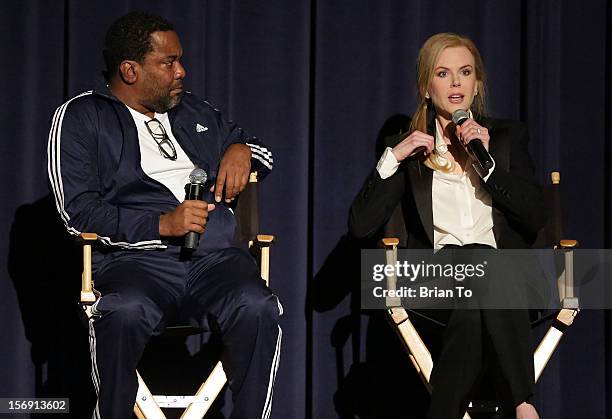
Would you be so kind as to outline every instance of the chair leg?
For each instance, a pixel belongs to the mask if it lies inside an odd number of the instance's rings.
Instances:
[[[407,349],[409,353],[409,357],[422,380],[427,390],[431,393],[432,387],[429,381],[433,367],[433,361],[430,352],[413,325],[406,310],[402,308],[394,307],[387,312],[396,329],[404,345]],[[468,412],[464,412],[463,419],[472,419]]]
[[[537,382],[544,369],[559,343],[566,329],[572,324],[574,319],[578,313],[579,309],[561,309],[554,323],[549,329],[536,349],[534,356],[535,381]]]
[[[409,353],[409,357],[427,389],[431,393],[432,388],[429,382],[433,367],[433,363],[431,355],[428,349],[413,325],[405,309],[394,307],[388,311],[389,316]]]
[[[135,416],[139,419],[147,419],[140,409],[138,405],[139,404],[135,404],[134,407],[134,411],[133,409]]]
[[[221,362],[218,362],[209,376],[203,384],[199,388],[195,395],[196,401],[189,406],[184,412],[180,419],[199,419],[203,418],[225,385],[227,381],[226,375],[223,369]]]
[[[201,386],[193,397],[194,401],[189,406],[181,415],[181,419],[202,419],[208,411],[227,382],[227,378],[220,362],[218,362],[209,376]],[[138,381],[139,385],[136,402],[134,406],[134,412],[138,419],[166,419],[166,417],[155,400],[157,396],[153,396],[139,373],[137,372]]]
[[[134,412],[139,418],[150,419],[166,419],[166,417],[159,406],[139,373],[137,372],[138,383],[139,385]],[[139,412],[142,416],[138,416]]]

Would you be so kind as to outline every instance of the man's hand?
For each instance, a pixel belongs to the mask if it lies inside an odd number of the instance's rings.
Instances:
[[[201,234],[204,232],[204,226],[206,225],[209,212],[214,211],[215,205],[199,200],[186,200],[175,208],[172,212],[160,215],[159,226],[159,232],[161,237],[179,237],[184,235],[191,231]]]
[[[232,144],[227,149],[221,161],[217,177],[216,183],[211,189],[215,194],[215,202],[221,202],[224,186],[225,188],[225,201],[228,203],[235,199],[245,188],[248,182],[251,168],[251,150],[246,144]]]

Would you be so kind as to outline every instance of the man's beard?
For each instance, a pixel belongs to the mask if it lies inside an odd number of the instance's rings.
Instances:
[[[171,96],[169,92],[163,94],[157,91],[152,95],[141,102],[148,109],[160,114],[164,113],[173,108],[177,106],[180,102],[182,97],[182,93],[174,96]]]
[[[173,96],[170,94],[173,88],[165,89],[159,86],[155,79],[148,79],[149,86],[146,97],[141,100],[141,104],[150,110],[160,114],[164,113],[177,106],[180,102],[182,97],[182,93]]]

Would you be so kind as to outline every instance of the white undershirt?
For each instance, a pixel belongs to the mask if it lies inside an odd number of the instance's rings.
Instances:
[[[492,203],[491,197],[481,184],[481,179],[468,160],[464,173],[460,174],[434,171],[432,185],[432,199],[434,238],[434,249],[439,249],[448,244],[463,245],[476,243],[488,245],[497,248],[493,230]],[[377,170],[383,180],[391,176],[398,170],[399,163],[388,146],[377,165]],[[436,145],[443,141],[441,130],[436,125]],[[494,166],[484,178],[485,182],[493,172]]]
[[[167,134],[176,149],[177,157],[174,161],[163,157],[160,152],[157,143],[151,135],[146,127],[145,122],[151,120],[149,117],[133,109],[126,105],[132,116],[137,128],[140,148],[141,160],[141,167],[146,175],[166,186],[174,195],[179,202],[183,202],[185,198],[185,186],[189,181],[189,176],[195,166],[186,154],[174,136],[172,132],[167,113],[160,114],[155,113],[154,118],[160,121],[164,127]]]

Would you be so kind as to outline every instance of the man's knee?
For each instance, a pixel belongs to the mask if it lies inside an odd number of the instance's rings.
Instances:
[[[161,312],[154,304],[146,298],[131,298],[128,296],[122,296],[118,294],[110,294],[102,297],[96,308],[100,315],[108,323],[112,323],[114,327],[131,330],[141,330],[144,332],[149,333],[153,331],[161,319]]]
[[[246,286],[239,291],[238,300],[238,306],[242,307],[248,316],[269,321],[278,322],[279,318],[282,314],[282,306],[276,295],[274,295],[266,286]]]

